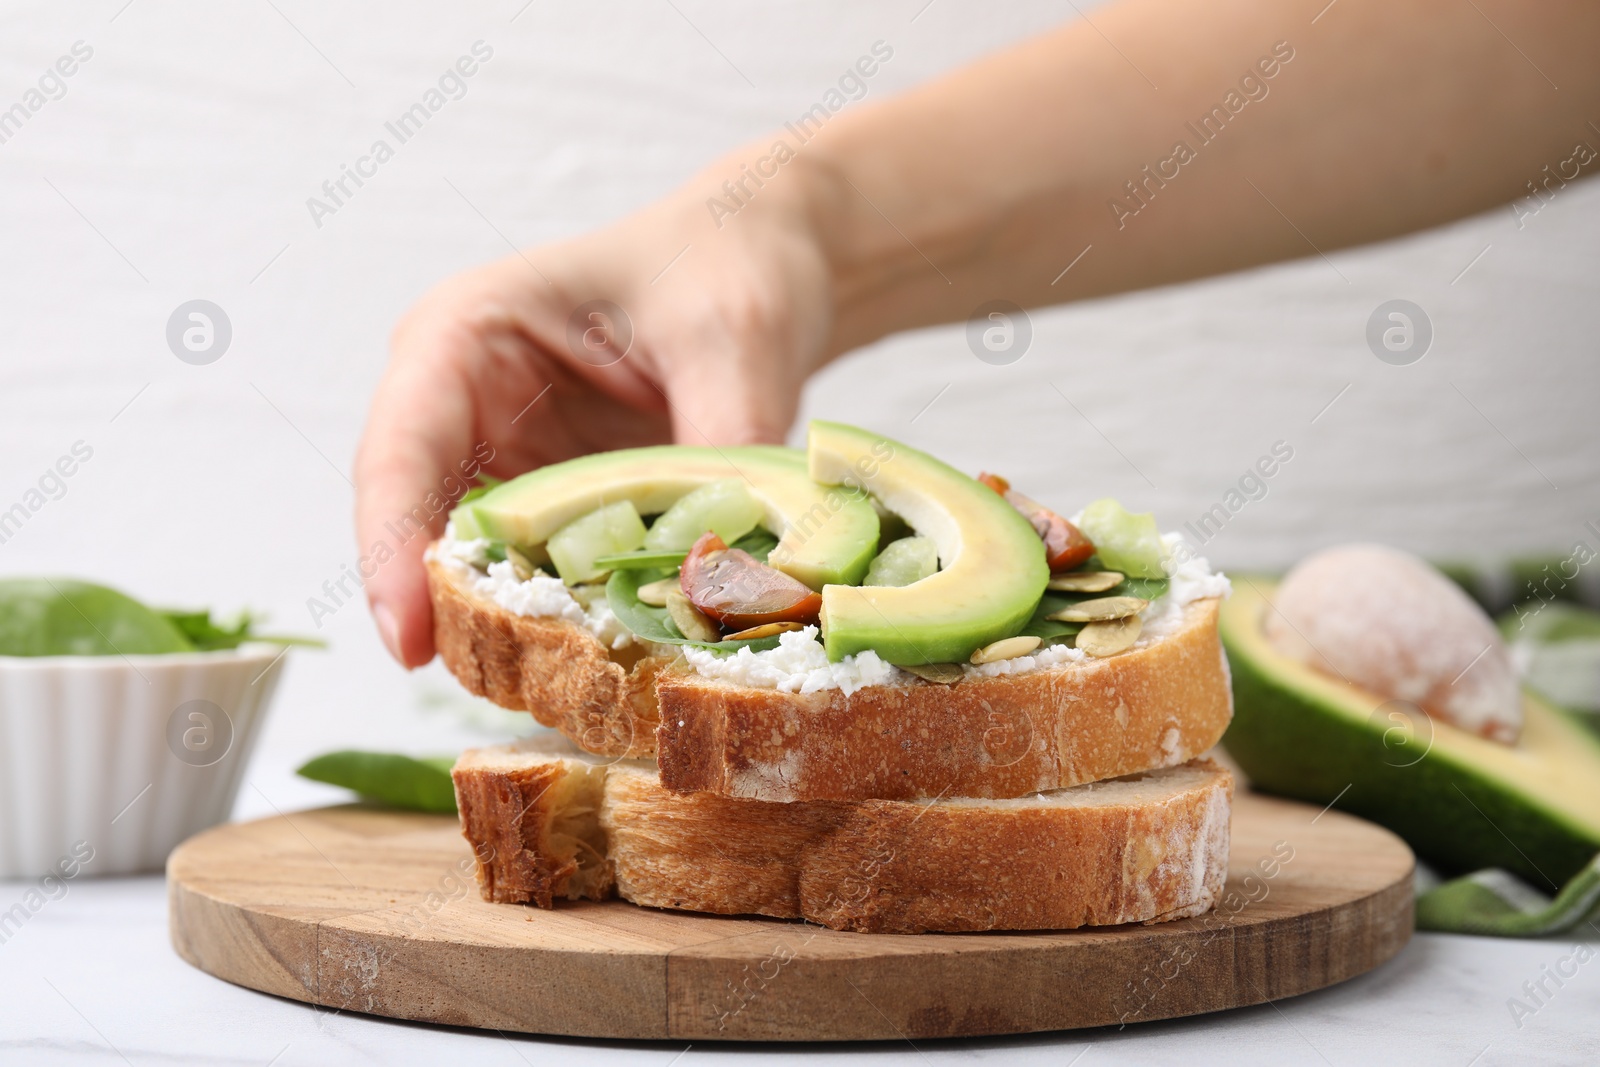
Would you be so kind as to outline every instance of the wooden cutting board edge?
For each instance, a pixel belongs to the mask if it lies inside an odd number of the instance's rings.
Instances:
[[[483,903],[471,884],[469,852],[449,816],[411,815],[348,805],[215,828],[184,843],[168,861],[169,913],[173,946],[187,962],[229,982],[327,1008],[466,1027],[602,1038],[783,1041],[917,1039],[1035,1032],[1173,1018],[1276,1000],[1332,985],[1370,970],[1400,952],[1412,930],[1411,852],[1394,834],[1346,814],[1242,792],[1235,802],[1232,859],[1224,903],[1210,915],[1163,924],[1047,933],[952,935],[861,935],[790,922],[657,911],[617,901],[572,904],[550,911]]]

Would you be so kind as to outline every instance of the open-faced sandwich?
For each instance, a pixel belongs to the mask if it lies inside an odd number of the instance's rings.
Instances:
[[[1231,716],[1228,672],[1217,635],[1218,605],[1228,581],[1111,499],[1088,503],[1071,521],[988,474],[974,479],[924,453],[862,429],[814,421],[806,448],[665,446],[603,453],[539,469],[461,502],[428,558],[439,652],[465,687],[561,731],[577,748],[541,741],[466,754],[454,771],[463,824],[480,855],[480,883],[490,900],[540,902],[615,892],[638,903],[716,912],[801,916],[841,927],[873,930],[1032,929],[1172,918],[1209,908],[1225,874],[1230,776],[1199,756],[1220,738]]]

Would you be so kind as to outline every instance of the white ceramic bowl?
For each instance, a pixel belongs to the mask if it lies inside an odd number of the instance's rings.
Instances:
[[[284,648],[257,644],[230,651],[126,656],[0,657],[0,879],[37,878],[62,872],[64,862],[83,875],[108,875],[162,870],[169,851],[192,834],[227,820],[264,715],[283,668]]]

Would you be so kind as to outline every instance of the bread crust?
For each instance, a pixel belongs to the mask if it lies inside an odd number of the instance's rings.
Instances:
[[[590,752],[613,757],[656,758],[668,788],[767,801],[930,798],[936,796],[1015,797],[1182,763],[1214,746],[1232,718],[1231,688],[1217,630],[1218,601],[1201,599],[1187,606],[1182,628],[1159,641],[1115,656],[1012,675],[965,680],[952,687],[926,683],[802,694],[740,686],[699,676],[680,658],[611,652],[585,628],[563,620],[516,615],[459,588],[441,563],[429,562],[437,647],[448,668],[469,690],[508,708],[528,711]]]
[[[576,855],[568,855],[551,840],[551,831],[569,794],[563,786],[575,769],[556,760],[486,773],[470,773],[454,776],[464,836],[471,842],[477,862],[477,881],[484,900],[501,903],[533,903],[549,909],[556,898],[577,899],[581,862]],[[602,896],[612,887],[609,865],[591,891]]]
[[[539,723],[556,729],[588,752],[619,757],[649,758],[655,755],[657,726],[656,675],[672,658],[641,653],[636,649],[613,652],[583,627],[561,619],[517,615],[460,588],[443,565],[430,558],[427,565],[437,653],[464,688],[505,708],[530,712]]]
[[[703,791],[769,801],[931,798],[937,796],[1009,798],[1183,763],[1214,746],[1232,717],[1231,688],[1217,633],[1217,600],[1191,603],[1181,630],[1147,647],[1111,657],[1016,674],[967,680],[952,686],[867,687],[847,696],[838,688],[805,695],[737,686],[700,676],[681,663],[663,670],[656,683],[661,720],[656,749],[664,785],[678,792]]]
[[[1203,758],[1177,768],[1030,798],[994,801],[766,803],[701,794],[678,795],[660,786],[648,764],[625,763],[595,768],[605,775],[599,818],[612,877],[582,893],[594,900],[615,894],[638,904],[682,910],[806,919],[840,930],[886,933],[1067,929],[1088,925],[1159,922],[1204,913],[1219,898],[1226,872],[1232,776],[1218,764]],[[545,836],[536,824],[560,813],[532,804],[509,826],[499,798],[521,792],[501,782],[535,766],[571,765],[572,758],[527,751],[517,767],[518,746],[465,754],[455,773],[465,833],[480,858],[480,882],[486,899],[552,905],[545,864],[521,855]]]

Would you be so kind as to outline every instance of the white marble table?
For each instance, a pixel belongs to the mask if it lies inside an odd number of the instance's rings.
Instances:
[[[232,1064],[280,1067],[319,1064],[470,1064],[474,1067],[526,1064],[682,1064],[804,1057],[840,1063],[922,1064],[945,1061],[1092,1067],[1096,1064],[1312,1064],[1571,1065],[1600,1062],[1600,961],[1587,962],[1536,1012],[1516,1026],[1506,1001],[1572,949],[1570,940],[1512,941],[1421,934],[1399,957],[1377,971],[1339,987],[1282,1002],[1217,1015],[1104,1030],[993,1039],[816,1047],[602,1042],[483,1033],[401,1023],[349,1013],[334,1014],[230,985],[192,968],[175,955],[167,940],[164,882],[157,877],[78,881],[0,944],[0,1064]],[[0,882],[0,912],[21,898],[26,884]]]

